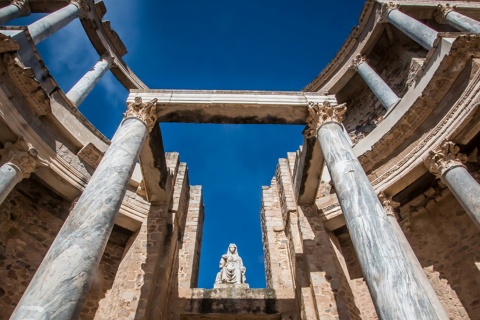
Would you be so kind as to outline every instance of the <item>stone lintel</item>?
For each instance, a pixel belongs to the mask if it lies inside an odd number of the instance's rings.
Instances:
[[[265,91],[228,91],[206,90],[202,91],[192,90],[132,90],[126,102],[133,102],[137,96],[146,101],[157,99],[157,116],[159,122],[217,123],[240,124],[304,124],[308,114],[308,102],[322,103],[327,101],[335,105],[336,100],[333,95],[327,96],[317,93],[295,92]]]

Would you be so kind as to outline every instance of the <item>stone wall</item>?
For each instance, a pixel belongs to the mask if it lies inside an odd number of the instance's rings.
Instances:
[[[55,194],[33,177],[17,185],[0,207],[0,319],[7,319],[13,311],[43,258],[61,227],[69,212],[70,203]],[[94,282],[88,294],[86,302],[81,312],[81,319],[92,319],[98,306],[98,301],[110,287],[113,280],[126,244],[131,232],[115,226],[103,256]]]

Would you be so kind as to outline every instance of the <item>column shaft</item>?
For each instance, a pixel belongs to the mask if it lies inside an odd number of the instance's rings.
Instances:
[[[318,138],[326,163],[335,186],[336,191],[365,279],[371,293],[378,316],[383,320],[398,319],[441,319],[436,313],[420,278],[426,274],[418,274],[402,248],[400,242],[396,236],[370,183],[359,162],[353,153],[352,149],[339,124],[335,122],[326,122],[319,127]]]
[[[103,76],[109,69],[113,58],[109,57],[101,58],[95,65],[95,66],[84,75],[69,91],[66,95],[72,102],[77,108],[84,100],[93,89]]]
[[[451,11],[445,15],[445,20],[448,24],[461,31],[465,32],[476,33],[480,33],[480,22],[478,21],[463,15],[455,11]]]
[[[451,191],[479,229],[480,229],[480,186],[476,181],[469,173],[465,167],[461,166],[455,166],[445,172],[442,177],[442,181],[446,184]]]
[[[382,104],[387,110],[395,104],[399,99],[398,97],[391,89],[375,71],[369,66],[367,62],[363,61],[364,62],[359,63],[357,67],[358,72]]]
[[[0,167],[0,205],[13,189],[17,183],[18,183],[23,179],[23,175],[20,169],[10,163],[6,163]]]
[[[0,25],[3,25],[12,20],[21,16],[22,15],[21,11],[17,6],[13,5],[9,5],[5,7],[0,9]]]
[[[56,11],[33,23],[28,26],[29,33],[33,39],[34,43],[37,44],[44,40],[58,31],[75,19],[79,17],[80,13],[80,9],[74,4],[70,4],[65,7]]]
[[[437,32],[429,27],[396,9],[394,9],[389,12],[387,16],[387,20],[403,32],[412,39],[424,47],[425,49],[430,50],[433,46],[433,44],[437,37]]]
[[[141,148],[148,132],[145,123],[136,118],[126,118],[117,131],[110,146],[83,193],[69,215],[34,276],[10,319],[76,319],[90,286],[111,232]]]

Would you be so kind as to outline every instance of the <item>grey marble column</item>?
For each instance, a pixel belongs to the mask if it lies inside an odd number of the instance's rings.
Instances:
[[[87,294],[111,232],[141,148],[149,130],[155,125],[156,117],[155,100],[150,103],[143,103],[139,99],[129,105],[126,116],[113,138],[110,146],[84,191],[73,208],[30,283],[10,319],[76,319]]]
[[[386,18],[385,20],[392,24],[412,39],[424,47],[425,49],[430,50],[433,46],[434,42],[437,38],[438,32],[418,21],[403,13],[397,9],[395,5],[389,4],[384,4],[384,14]]]
[[[352,68],[356,70],[361,76],[375,95],[383,105],[385,109],[389,109],[396,104],[399,100],[399,98],[383,80],[368,64],[364,56],[359,55],[353,60],[352,64]]]
[[[378,194],[379,199],[382,204],[388,220],[397,237],[400,242],[402,248],[415,270],[420,276],[418,277],[429,299],[433,306],[438,318],[447,320],[449,318],[442,305],[428,278],[424,276],[425,272],[413,250],[397,220],[394,210],[394,205],[391,200],[387,198],[383,192]]]
[[[33,148],[29,148],[23,140],[17,140],[17,142],[13,144],[8,142],[5,144],[4,149],[0,150],[1,163],[0,172],[0,205],[13,189],[15,185],[24,179],[29,177],[31,173],[35,170],[36,164],[36,150]]]
[[[336,193],[345,218],[348,229],[379,318],[384,320],[399,319],[439,319],[419,277],[424,276],[417,272],[405,253],[383,210],[382,206],[359,162],[355,156],[348,140],[345,136],[340,122],[346,110],[345,106],[332,107],[327,103],[310,103],[306,133],[316,132],[312,128],[318,128],[317,135],[328,169],[335,187]]]
[[[466,155],[459,153],[459,148],[452,141],[445,141],[438,147],[430,152],[429,156],[425,159],[424,163],[429,170],[445,183],[450,190],[479,229],[480,229],[480,186],[474,178],[469,173],[463,164],[466,160]]]
[[[65,7],[58,10],[29,25],[28,28],[30,34],[35,44],[37,44],[44,40],[58,31],[75,19],[79,17],[81,11],[78,4],[72,3]]]
[[[70,89],[66,95],[72,102],[77,108],[84,100],[93,89],[103,76],[110,68],[113,61],[113,57],[107,54],[102,56],[100,60],[96,63],[94,67],[90,70]]]
[[[440,4],[437,9],[434,16],[438,23],[442,24],[447,23],[453,27],[460,31],[472,33],[480,33],[480,22],[459,13],[454,10],[455,8],[447,4],[445,5]]]
[[[12,20],[19,17],[29,15],[30,13],[30,8],[28,2],[28,0],[15,0],[9,5],[0,9],[0,25],[3,25]]]

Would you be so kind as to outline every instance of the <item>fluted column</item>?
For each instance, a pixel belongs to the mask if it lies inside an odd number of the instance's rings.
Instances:
[[[13,144],[9,142],[5,144],[4,149],[0,149],[0,161],[1,165],[0,170],[0,204],[1,204],[17,184],[25,178],[28,178],[35,169],[37,161],[36,162],[37,151],[32,147],[27,145],[23,140],[19,139]]]
[[[108,240],[143,143],[148,133],[156,123],[156,99],[148,103],[143,103],[140,99],[136,99],[134,103],[129,104],[125,117],[112,140],[111,144],[84,191],[62,227],[12,315],[11,319],[76,319],[84,301]]]
[[[87,4],[87,0],[74,0],[68,5],[48,15],[29,25],[28,28],[30,34],[35,44],[37,44],[44,40],[58,31],[75,19],[79,17],[82,12],[86,13],[89,9]]]
[[[380,101],[384,107],[387,110],[398,102],[399,98],[383,80],[368,64],[364,56],[358,55],[352,62],[351,68],[357,71],[361,76],[375,95]]]
[[[418,278],[430,301],[434,308],[433,308],[437,315],[438,319],[449,319],[438,297],[431,284],[431,283],[425,275],[425,272],[406,237],[398,222],[395,212],[395,208],[401,204],[394,202],[390,199],[382,192],[377,195],[380,201],[386,214],[387,218],[397,237],[406,255],[414,268],[414,272],[418,273]]]
[[[438,34],[438,32],[420,22],[401,12],[396,4],[391,3],[387,4],[384,4],[382,8],[381,19],[383,21],[391,23],[405,34],[428,50],[432,48]]]
[[[100,59],[91,70],[90,70],[70,89],[66,95],[72,102],[76,108],[81,104],[107,71],[109,70],[113,62],[113,58],[109,53],[102,55]]]
[[[22,16],[26,16],[30,14],[30,9],[29,5],[28,0],[14,0],[11,4],[7,6],[0,9],[0,25],[3,25],[10,21],[14,19]]]
[[[316,134],[338,197],[355,250],[362,268],[363,274],[370,291],[378,316],[383,320],[400,319],[439,319],[419,277],[424,276],[417,273],[414,267],[403,250],[400,242],[389,222],[378,198],[354,153],[347,138],[344,134],[341,123],[343,115],[346,111],[345,105],[332,107],[327,103],[311,103],[309,107],[309,116],[307,120],[307,127],[304,133],[309,137]]]
[[[439,4],[434,16],[437,22],[441,24],[447,23],[451,26],[455,28],[460,31],[472,33],[480,33],[480,22],[459,13],[455,11],[455,7],[448,4],[443,5]]]
[[[444,141],[440,146],[434,149],[424,161],[424,163],[429,170],[431,172],[444,182],[471,218],[478,228],[480,228],[480,186],[474,178],[469,173],[463,163],[466,161],[466,155],[459,153],[459,148],[452,141]]]

